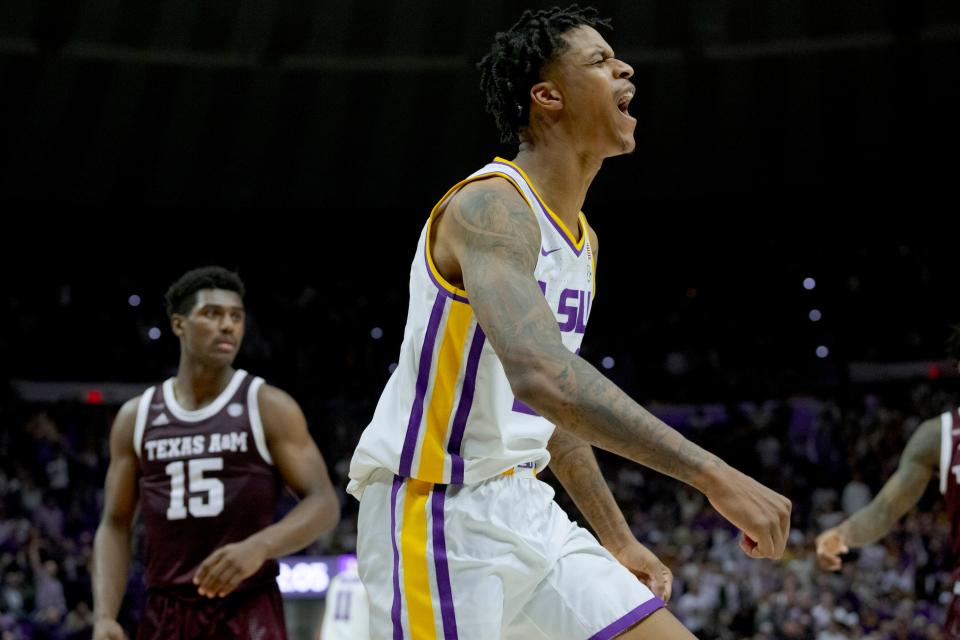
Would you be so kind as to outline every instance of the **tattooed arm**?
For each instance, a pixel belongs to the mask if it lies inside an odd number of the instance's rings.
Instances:
[[[650,588],[652,592],[667,603],[671,597],[673,575],[669,568],[661,562],[653,552],[638,542],[633,535],[600,470],[591,446],[567,430],[556,429],[548,445],[551,456],[550,468],[594,530],[603,546],[622,564],[632,572]]]
[[[591,365],[562,345],[556,318],[546,302],[533,275],[540,246],[540,231],[529,207],[509,183],[499,177],[467,184],[447,203],[435,229],[434,254],[446,279],[462,282],[478,320],[500,360],[516,397],[557,425],[593,445],[618,454],[687,483],[701,490],[722,515],[745,532],[742,549],[757,557],[781,557],[789,525],[790,501],[742,474],[687,439],[641,407]]]
[[[818,560],[823,569],[837,570],[843,565],[840,556],[851,548],[860,547],[874,542],[887,535],[898,520],[919,501],[939,464],[941,441],[940,419],[932,419],[922,423],[910,439],[901,456],[897,470],[871,502],[838,526],[823,532],[817,539],[816,545]]]
[[[614,555],[629,545],[637,543],[599,467],[592,446],[566,429],[556,429],[548,444],[550,455],[550,469],[573,500],[577,507],[587,520],[605,548]],[[592,228],[588,226],[589,238],[594,257],[598,256],[598,239]]]
[[[608,486],[599,468],[591,446],[568,431],[557,428],[548,445],[548,449],[551,455],[550,468],[593,528],[601,542],[611,552],[633,538],[631,531]]]

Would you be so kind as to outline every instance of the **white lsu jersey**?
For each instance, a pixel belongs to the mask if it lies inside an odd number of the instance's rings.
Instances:
[[[348,491],[358,499],[377,469],[385,469],[398,476],[438,484],[474,484],[524,464],[541,470],[550,462],[546,446],[555,426],[514,397],[502,365],[473,314],[467,293],[445,281],[434,265],[429,246],[431,224],[442,204],[466,183],[496,176],[508,180],[525,199],[540,227],[541,245],[534,274],[558,324],[564,346],[578,353],[595,293],[595,256],[588,237],[586,220],[582,212],[578,215],[578,241],[557,215],[548,208],[524,172],[515,164],[499,157],[450,189],[433,210],[422,231],[410,274],[408,315],[398,363],[381,396],[371,423],[364,430],[351,463]]]

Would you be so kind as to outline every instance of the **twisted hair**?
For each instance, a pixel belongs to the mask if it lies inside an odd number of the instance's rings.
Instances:
[[[491,49],[478,64],[481,73],[480,84],[486,103],[486,109],[495,119],[503,143],[518,142],[520,132],[529,125],[530,88],[542,79],[542,72],[546,64],[567,47],[562,35],[571,29],[581,26],[612,28],[609,20],[600,18],[597,10],[592,7],[581,7],[574,4],[566,8],[555,7],[538,11],[526,10],[512,27],[506,31],[497,33]]]

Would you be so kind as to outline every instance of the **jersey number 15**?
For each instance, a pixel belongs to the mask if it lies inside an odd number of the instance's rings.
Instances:
[[[219,457],[192,459],[187,461],[188,479],[184,473],[185,461],[172,462],[166,466],[165,471],[171,479],[170,494],[170,504],[167,510],[167,520],[185,519],[188,513],[195,518],[214,517],[223,512],[224,500],[224,485],[219,479],[204,477],[206,471],[218,471],[223,469],[223,459]],[[185,495],[188,490],[191,494],[203,493],[207,494],[191,496],[185,507]],[[185,481],[189,480],[189,487]]]

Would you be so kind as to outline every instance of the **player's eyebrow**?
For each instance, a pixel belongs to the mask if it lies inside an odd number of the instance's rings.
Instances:
[[[598,54],[602,57],[615,57],[612,51],[600,45],[595,45],[590,49],[588,51],[588,55]]]
[[[242,306],[232,306],[213,303],[207,303],[202,306],[200,310],[213,309],[228,309],[232,311],[239,311],[243,312],[246,309]]]

